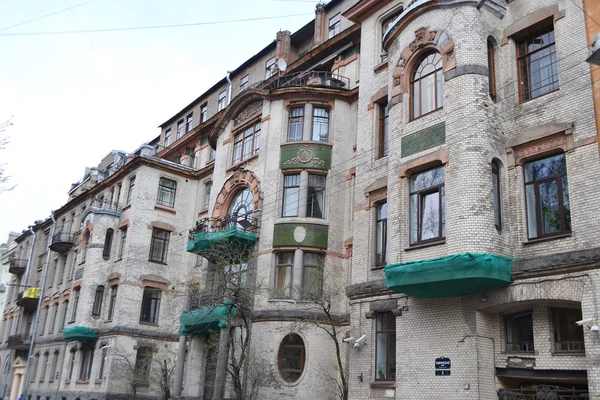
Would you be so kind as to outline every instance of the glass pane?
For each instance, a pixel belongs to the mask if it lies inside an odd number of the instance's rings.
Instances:
[[[412,176],[411,179],[410,188],[411,192],[415,192],[440,185],[444,183],[445,174],[444,171],[444,167],[440,167],[435,169],[423,172]]]
[[[542,179],[553,176],[566,174],[566,168],[565,155],[562,153],[544,159],[538,160],[525,164],[524,169],[525,181],[529,182]]]
[[[420,81],[416,81],[413,85],[413,118],[417,118],[417,117],[421,116],[420,107],[421,100],[420,91],[421,90]]]
[[[387,358],[387,333],[378,333],[376,336],[376,380],[383,380],[387,378],[387,370],[386,366]]]
[[[322,277],[321,268],[313,267],[306,267],[305,265],[304,272],[302,293],[303,291],[303,298],[313,299],[317,299],[321,298],[322,281]]]
[[[387,203],[381,203],[377,208],[376,215],[377,213],[377,220],[386,219],[387,219],[387,210],[388,208]]]
[[[423,115],[429,113],[435,109],[435,75],[430,75],[421,79],[421,114]]]
[[[299,194],[299,187],[294,187],[292,188],[288,188],[284,189],[284,196],[283,211],[282,216],[286,217],[291,216],[298,216]]]
[[[305,252],[303,258],[304,265],[317,266],[322,266],[323,261],[323,257],[319,254],[315,253],[311,253]]]
[[[435,192],[433,193],[422,196],[422,201],[421,208],[422,206],[421,225],[421,240],[427,240],[439,237],[440,227],[440,192]]]
[[[494,220],[496,226],[500,226],[500,205],[499,182],[499,178],[498,173],[494,171],[492,174],[492,190],[493,200]]]
[[[440,187],[441,201],[441,223],[442,227],[441,236],[444,237],[446,236],[446,232],[445,213],[445,186]]]
[[[563,176],[561,179],[562,189],[563,202],[563,206],[565,221],[565,231],[570,232],[571,230],[571,223],[570,206],[567,177]]]
[[[437,92],[437,107],[435,108],[439,108],[443,106],[443,75],[441,71],[437,71],[439,72],[436,72]]]
[[[388,333],[389,340],[388,353],[389,379],[396,379],[396,348],[395,333]]]
[[[285,267],[278,267],[277,284],[276,288],[277,292],[276,295],[279,297],[291,297],[292,277],[292,268],[289,266]]]
[[[552,181],[539,184],[540,205],[542,222],[542,234],[549,234],[561,231],[561,223],[559,201],[558,185],[556,180],[552,180]]]
[[[417,235],[418,229],[418,195],[412,195],[410,198],[410,243],[415,243],[418,239]]]
[[[536,199],[535,188],[533,184],[525,186],[526,206],[526,211],[528,232],[528,236],[530,239],[538,236],[537,228],[536,205]]]

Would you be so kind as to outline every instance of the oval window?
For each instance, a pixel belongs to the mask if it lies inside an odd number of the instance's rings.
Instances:
[[[303,373],[305,362],[305,347],[302,339],[298,334],[291,333],[284,338],[280,345],[278,356],[278,368],[281,376],[286,382],[291,383],[297,382]]]

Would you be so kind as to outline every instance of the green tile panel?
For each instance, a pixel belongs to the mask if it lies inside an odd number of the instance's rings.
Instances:
[[[401,139],[401,157],[406,157],[435,147],[445,143],[445,122],[441,122],[441,123],[434,125],[406,136]]]
[[[328,226],[317,224],[295,223],[284,223],[274,225],[273,247],[295,246],[302,246],[326,249],[328,241]]]
[[[284,170],[288,169],[309,168],[328,170],[331,168],[332,149],[331,146],[315,143],[305,144],[285,145],[281,147],[280,169]]]

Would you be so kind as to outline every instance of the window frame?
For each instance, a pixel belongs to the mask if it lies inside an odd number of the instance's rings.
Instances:
[[[127,234],[128,227],[126,226],[121,228],[120,227],[121,236],[120,238],[119,249],[116,262],[117,261],[119,261],[123,259],[124,251],[126,242]]]
[[[308,173],[307,186],[306,212],[305,216],[308,218],[326,219],[326,206],[327,175],[323,174],[313,173]],[[318,201],[315,200],[318,194],[322,194],[322,199],[321,216],[315,216],[315,208],[310,206],[316,203],[318,206]],[[316,177],[323,178],[323,186],[318,186],[314,183],[311,187],[311,177]],[[320,188],[320,190],[315,190],[315,188]],[[313,191],[311,194],[311,189]]]
[[[330,111],[328,108],[322,107],[313,107],[312,124],[312,135],[311,140],[313,141],[327,143],[329,142],[329,125],[330,119],[329,115]],[[320,134],[318,138],[315,138],[315,127],[319,125],[320,126],[325,126],[326,134],[325,141]],[[326,115],[317,115],[317,112],[322,112]]]
[[[142,383],[144,384],[148,384],[150,380],[150,373],[152,361],[152,349],[149,347],[140,347],[137,349],[134,370],[138,371],[143,367],[143,375],[139,374],[140,378],[143,378]],[[144,364],[142,367],[141,363],[143,359]]]
[[[162,291],[158,288],[155,287],[145,286],[143,292],[139,322],[145,324],[149,324],[158,325],[160,312],[160,308],[162,295]]]
[[[280,378],[288,384],[294,384],[298,383],[301,379],[303,375],[306,368],[306,346],[304,341],[301,336],[295,333],[290,333],[285,336],[280,343],[278,352],[277,361],[277,367]],[[283,364],[285,360],[286,356],[286,349],[300,349],[300,368],[296,369],[284,368]],[[285,378],[283,373],[300,373],[297,379],[292,381]],[[290,344],[285,342],[288,337],[291,342],[292,335],[297,336],[303,344]]]
[[[74,294],[74,298],[72,306],[70,323],[72,323],[76,321],[77,312],[80,295],[81,290],[81,286],[73,289]]]
[[[516,55],[517,61],[517,70],[519,94],[519,99],[520,103],[524,103],[553,92],[559,90],[558,60],[556,46],[556,33],[554,25],[551,21],[537,26],[535,30],[528,29],[526,34],[519,35],[515,40]],[[532,75],[530,71],[531,62],[527,62],[533,54],[541,54],[545,49],[549,49],[550,66],[550,70],[557,72],[552,74],[552,83],[534,90],[540,90],[544,87],[556,85],[556,88],[532,97],[531,82],[529,79]],[[539,48],[521,54],[521,46],[524,41],[526,46],[528,38],[533,41],[547,33],[549,37],[552,33],[553,41]],[[528,76],[524,77],[522,70],[524,65],[528,72]],[[527,84],[529,97],[526,97],[525,88]],[[539,74],[542,68],[538,68],[537,73]],[[540,59],[536,59],[537,63],[540,64]],[[546,58],[544,55],[541,59]]]
[[[441,165],[413,174],[410,178],[409,185],[409,238],[410,246],[415,246],[442,241],[446,238],[444,233],[445,223],[445,166]],[[439,209],[439,221],[438,236],[428,239],[422,240],[422,215],[423,201],[426,196],[437,192],[439,194],[439,201],[438,205]],[[439,169],[441,169],[444,174],[444,183],[414,191],[410,187],[411,184],[418,175]],[[412,196],[417,196],[417,204],[418,208],[416,213],[417,221],[413,221]],[[417,236],[414,242],[412,242],[411,235],[414,223],[417,223]]]
[[[212,181],[208,181],[204,183],[203,202],[202,209],[208,209],[210,204],[210,198],[212,187]]]
[[[111,293],[109,301],[109,306],[107,318],[107,321],[112,321],[113,319],[118,293],[118,284],[116,284],[111,286]]]
[[[551,314],[553,338],[553,351],[559,353],[585,353],[585,346],[583,326],[576,325],[574,321],[582,320],[582,310],[580,309],[559,307],[554,307],[550,308]],[[561,323],[560,313],[577,313],[579,314],[566,319],[567,326],[573,330],[577,330],[580,334],[580,340],[559,340],[562,335],[559,330]],[[567,345],[567,349],[561,348],[563,343]]]
[[[248,89],[249,83],[249,74],[247,74],[240,78],[240,93]]]
[[[128,186],[127,201],[127,205],[131,204],[131,203],[133,199],[133,193],[135,185],[136,175],[134,175],[129,178],[128,179]]]
[[[157,197],[156,204],[171,208],[175,208],[175,203],[177,188],[177,181],[169,178],[164,177],[160,177],[159,180]]]
[[[88,382],[91,377],[91,371],[93,366],[94,350],[93,348],[84,348],[80,350],[81,356],[79,376],[78,381]]]
[[[96,287],[92,311],[92,318],[95,319],[99,319],[101,315],[104,296],[105,288],[103,285],[99,285]]]
[[[218,97],[217,112],[218,112],[226,108],[227,104],[227,89],[223,90],[224,91],[219,92]]]
[[[169,244],[171,233],[171,231],[153,227],[151,239],[149,258],[149,262],[154,262],[163,264],[167,264],[167,260]],[[155,254],[158,245],[160,248],[160,255]]]
[[[396,376],[392,377],[392,367],[391,362],[389,359],[390,349],[390,345],[393,344],[395,350],[396,342],[396,317],[392,312],[388,311],[388,312],[375,313],[375,381],[383,381],[392,382],[396,380]],[[386,347],[385,356],[386,354],[385,366],[386,370],[383,378],[379,378],[378,363],[378,351],[379,343],[377,339],[379,335],[385,335],[386,341]],[[390,317],[390,321],[393,321],[393,328],[383,328],[384,317]],[[393,374],[396,374],[396,364],[393,367]],[[380,330],[379,323],[381,319],[381,328]],[[394,355],[394,361],[397,362],[397,361]]]
[[[376,204],[375,211],[375,220],[376,224],[375,231],[375,267],[381,267],[387,265],[387,232],[388,210],[388,205],[387,200]],[[382,240],[382,243],[379,243],[379,233],[380,225],[382,232],[381,236]],[[385,217],[381,216],[384,213],[381,211],[385,206]],[[379,250],[381,246],[381,256]]]
[[[341,13],[338,13],[329,19],[328,26],[328,39],[330,39],[337,35],[341,32]]]
[[[525,205],[525,210],[527,237],[528,241],[548,238],[569,234],[572,232],[572,223],[570,215],[570,197],[568,189],[568,176],[566,154],[561,152],[532,160],[525,163],[522,168],[523,174]],[[559,216],[560,230],[546,234],[542,234],[543,213],[541,209],[540,189],[539,188],[540,184],[545,184],[553,181],[556,182],[557,188],[559,211]],[[564,167],[564,173],[557,174],[531,181],[527,181],[525,169],[527,165],[537,162],[555,157],[560,155],[563,157]],[[528,211],[528,204],[527,187],[531,185],[534,187],[535,205],[535,220],[537,236],[531,236],[529,228],[530,217]],[[567,184],[567,190],[566,194],[569,205],[568,209],[564,206],[563,177]]]
[[[180,139],[183,136],[184,132],[184,119],[182,119],[177,122],[176,141]]]
[[[443,70],[443,63],[441,54],[436,51],[430,51],[421,55],[421,56],[415,64],[411,72],[410,79],[410,121],[417,119],[430,114],[440,109],[443,109],[443,87],[444,83]],[[435,102],[434,107],[432,110],[425,113],[422,112],[423,98],[423,93],[421,84],[423,80],[432,75],[434,75],[434,94],[433,94]],[[439,62],[441,66],[428,74],[415,79],[415,76],[419,67],[426,61],[429,56],[437,54],[440,57]],[[415,116],[414,104],[415,106],[415,85],[418,81],[419,87],[419,114]],[[438,104],[438,78],[441,82],[441,104]]]
[[[259,120],[248,125],[243,129],[237,131],[234,136],[233,151],[233,165],[236,165],[250,159],[259,154],[260,148],[260,139],[262,128],[261,120]],[[248,143],[250,144],[250,153],[245,153],[245,150]],[[238,155],[238,149],[239,151],[239,158]]]
[[[265,63],[265,79],[268,79],[274,75],[276,63],[276,58],[274,55],[272,58],[268,59]]]
[[[533,310],[525,310],[519,312],[503,315],[504,329],[504,334],[505,336],[504,341],[505,351],[508,353],[535,353],[535,338],[533,334],[534,329],[533,326]],[[524,333],[518,333],[517,328],[514,324],[514,321],[523,318],[529,318],[531,321],[532,341],[528,341],[518,340],[509,342],[509,338],[512,336],[520,336]]]
[[[294,272],[295,251],[287,252],[280,252],[275,254],[276,259],[275,260],[275,298],[280,299],[289,299],[293,298],[293,288],[294,282],[293,278]],[[283,286],[283,289],[280,288],[281,280],[280,282],[281,277],[280,270],[289,269],[284,276],[289,279],[289,287]],[[289,256],[289,260],[285,258]]]
[[[112,243],[114,235],[114,231],[111,227],[106,230],[105,238],[105,242],[104,243],[102,256],[105,261],[109,260],[110,258],[111,251],[112,247]]]
[[[295,174],[288,174],[284,175],[283,184],[282,209],[281,215],[283,218],[288,217],[296,217],[299,215],[300,205],[300,200],[299,196],[301,184],[301,176],[300,172]],[[291,207],[295,200],[296,205],[295,209],[295,213],[286,214],[286,210],[289,208],[292,212],[294,207]],[[297,177],[297,181],[288,184],[288,177]],[[287,195],[288,191],[295,192],[295,194],[288,194]],[[288,200],[291,200],[291,203],[288,203]]]
[[[301,299],[304,300],[317,300],[322,298],[323,293],[323,272],[325,257],[322,253],[304,251],[302,255],[302,276]],[[318,277],[318,282],[307,282],[307,270],[316,270],[317,275],[313,275]],[[307,261],[307,255],[316,256],[316,263],[311,263]],[[318,293],[314,296],[308,292],[312,289],[316,289]],[[319,286],[315,287],[314,283],[315,283]]]
[[[186,116],[186,132],[184,133],[189,133],[193,128],[193,112],[192,112]]]
[[[200,123],[207,121],[208,117],[207,111],[208,112],[207,108],[208,104],[206,103],[205,103],[200,106]]]
[[[171,144],[171,137],[172,133],[171,128],[167,128],[165,131],[165,135],[164,146],[167,147]]]
[[[303,140],[304,116],[304,106],[300,106],[291,108],[288,112],[288,121],[287,142],[295,142]],[[297,138],[298,129],[301,137]],[[294,136],[292,139],[291,134],[294,130]],[[296,111],[299,114],[295,115]]]
[[[496,80],[495,57],[495,49],[494,44],[489,37],[487,40],[487,46],[488,68],[488,88],[490,97],[495,103],[496,101],[497,94],[496,89]]]
[[[388,102],[386,97],[385,101],[377,103],[378,113],[378,158],[386,157],[389,153],[389,145],[390,141],[389,128],[389,117]]]

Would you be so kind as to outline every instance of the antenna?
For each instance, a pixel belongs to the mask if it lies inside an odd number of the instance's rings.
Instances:
[[[286,59],[280,58],[277,62],[278,68],[281,72],[285,72],[287,68],[287,64],[285,60]]]

